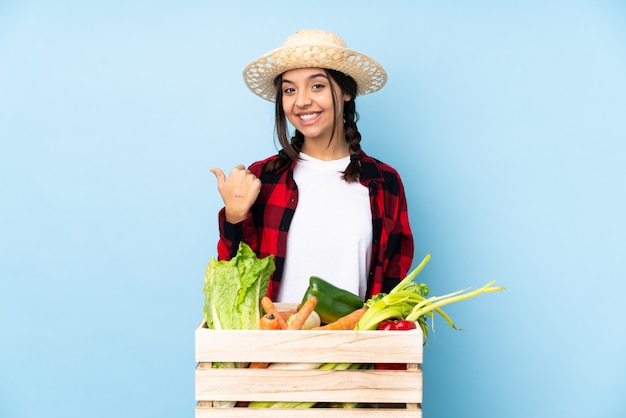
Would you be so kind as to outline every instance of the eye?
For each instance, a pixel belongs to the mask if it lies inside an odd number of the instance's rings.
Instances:
[[[324,84],[320,83],[316,83],[311,87],[315,90],[319,90],[324,88],[325,86]]]
[[[285,94],[290,94],[294,93],[295,89],[292,87],[288,87],[283,90],[284,95]]]

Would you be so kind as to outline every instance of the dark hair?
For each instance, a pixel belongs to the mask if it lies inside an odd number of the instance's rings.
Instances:
[[[343,93],[350,95],[351,99],[344,103],[343,122],[346,141],[349,147],[350,155],[350,162],[343,174],[343,178],[348,182],[354,182],[359,180],[360,166],[359,155],[361,151],[360,141],[361,137],[356,124],[359,118],[356,108],[355,98],[357,94],[357,84],[353,78],[341,72],[325,68],[326,75],[337,83]],[[278,141],[282,148],[279,153],[279,157],[266,165],[266,171],[274,172],[293,160],[297,160],[304,141],[304,135],[296,129],[294,136],[290,138],[287,120],[282,104],[282,74],[273,81],[276,87],[275,108],[275,129]],[[331,91],[336,114],[336,98],[339,92],[335,91],[332,83],[330,83]],[[336,129],[333,125],[333,135]]]

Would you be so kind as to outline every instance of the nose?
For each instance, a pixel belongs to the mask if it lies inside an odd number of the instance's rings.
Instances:
[[[302,108],[307,106],[311,104],[311,98],[308,91],[305,90],[307,89],[299,89],[296,94],[297,94],[296,98],[295,105]]]

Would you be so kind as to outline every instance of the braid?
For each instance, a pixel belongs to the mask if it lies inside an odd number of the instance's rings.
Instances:
[[[354,182],[358,181],[360,172],[360,156],[361,148],[360,143],[361,139],[361,135],[357,128],[356,123],[360,117],[356,111],[355,99],[353,98],[344,104],[344,121],[345,139],[349,147],[350,155],[350,162],[343,174],[344,180],[348,182]]]
[[[303,143],[304,139],[303,135],[298,131],[296,131],[296,135],[292,139],[290,144],[283,148],[278,152],[278,158],[272,160],[267,163],[264,169],[267,172],[275,172],[281,168],[285,166],[290,162],[297,159]]]

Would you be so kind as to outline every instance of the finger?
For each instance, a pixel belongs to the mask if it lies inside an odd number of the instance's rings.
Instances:
[[[219,185],[223,184],[225,180],[225,175],[221,169],[217,168],[211,168],[210,170],[215,176]]]

